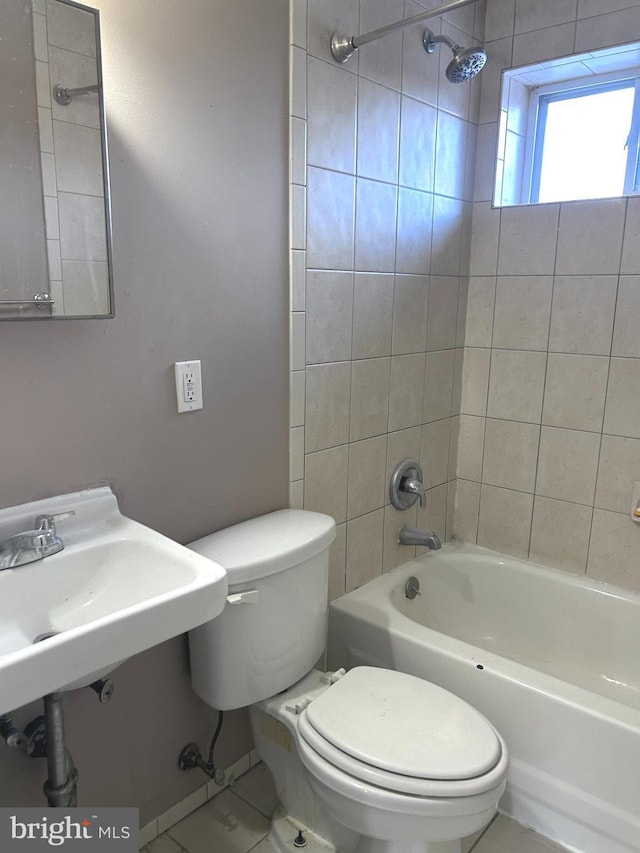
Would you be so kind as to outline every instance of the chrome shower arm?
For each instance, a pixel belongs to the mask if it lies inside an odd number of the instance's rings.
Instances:
[[[436,35],[430,32],[426,35],[423,43],[428,54],[434,52],[436,48],[436,44],[441,43],[448,45],[451,50],[455,52],[460,47],[450,37],[444,34],[440,35]]]
[[[364,34],[353,36],[348,36],[334,32],[331,39],[331,50],[336,61],[343,63],[347,61],[360,46],[379,39],[390,33],[421,23],[433,17],[437,17],[447,13],[477,2],[477,0],[452,0],[435,9],[429,10],[406,19],[389,24]]]

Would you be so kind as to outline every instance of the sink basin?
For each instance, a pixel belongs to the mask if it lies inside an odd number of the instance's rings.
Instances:
[[[62,551],[30,564],[0,571],[0,713],[8,712],[55,690],[74,689],[91,683],[131,656],[204,623],[222,612],[226,599],[227,581],[224,568],[121,514],[115,497],[107,486],[0,510],[0,542],[20,531],[33,529],[35,516],[74,513],[57,521],[57,531],[66,546]]]

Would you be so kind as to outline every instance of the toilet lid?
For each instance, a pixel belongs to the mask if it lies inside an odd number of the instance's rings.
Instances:
[[[453,694],[431,683],[405,673],[370,667],[356,667],[313,700],[305,711],[306,720],[319,738],[314,738],[314,749],[324,739],[329,745],[323,756],[331,762],[335,749],[380,770],[418,779],[445,780],[473,779],[489,772],[501,758],[501,745],[495,730],[478,711]]]

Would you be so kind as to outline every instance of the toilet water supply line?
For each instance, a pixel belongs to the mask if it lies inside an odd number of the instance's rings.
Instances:
[[[182,750],[179,757],[178,762],[179,768],[185,771],[198,767],[218,785],[222,787],[225,783],[225,772],[215,767],[214,757],[214,749],[221,731],[224,717],[224,712],[220,710],[218,713],[218,722],[209,747],[208,760],[205,762],[196,743],[192,742],[186,745]]]

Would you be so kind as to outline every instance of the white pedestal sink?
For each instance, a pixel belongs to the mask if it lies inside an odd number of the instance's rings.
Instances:
[[[33,529],[36,516],[75,513],[58,521],[57,531],[64,543],[64,550],[33,563],[0,571],[0,713],[5,713],[52,692],[84,686],[102,676],[129,657],[206,622],[222,612],[228,591],[224,568],[156,532],[120,514],[116,498],[107,486],[0,510],[0,542],[22,531]]]

